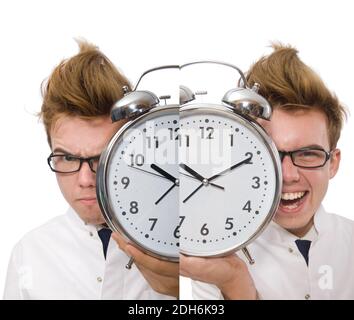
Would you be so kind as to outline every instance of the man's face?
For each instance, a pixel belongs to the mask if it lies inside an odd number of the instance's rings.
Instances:
[[[51,140],[53,153],[65,153],[76,156],[83,157],[99,156],[110,139],[118,129],[121,123],[112,123],[109,117],[100,117],[93,120],[85,120],[75,117],[63,116],[57,120],[51,131]],[[96,197],[96,174],[92,172],[87,162],[84,162],[79,172],[71,173],[56,173],[58,184],[64,197],[71,207],[76,211],[83,221],[96,225],[104,222]]]
[[[313,217],[320,205],[326,193],[328,187],[329,179],[335,176],[340,162],[340,151],[336,148],[331,158],[324,167],[313,169],[305,169],[294,166],[290,156],[285,156],[282,162],[283,185],[281,202],[274,219],[278,224],[292,233],[300,237],[306,234],[313,224]],[[306,147],[320,147],[329,152],[329,140],[328,136],[326,116],[318,110],[289,112],[279,109],[275,109],[270,122],[261,120],[261,124],[272,138],[275,143],[278,150],[283,151],[291,151]]]

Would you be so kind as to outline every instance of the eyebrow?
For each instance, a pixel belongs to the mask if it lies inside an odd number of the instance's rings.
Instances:
[[[325,150],[326,148],[324,146],[316,144],[311,144],[313,145],[307,145],[300,148],[300,149],[307,148],[320,148]]]
[[[65,150],[59,147],[60,148],[55,148],[52,152],[53,154],[58,153],[68,154],[72,155],[72,153]]]
[[[63,149],[59,147],[57,148],[55,148],[52,152],[53,154],[60,153],[68,155],[79,158],[83,158],[82,157],[74,154]],[[101,154],[97,154],[89,157],[83,157],[86,158],[99,158]]]
[[[295,151],[305,149],[309,149],[313,148],[316,149],[320,148],[321,149],[326,150],[326,148],[320,145],[316,144],[312,144],[310,145],[306,145],[293,150],[291,151]],[[284,151],[286,150],[282,150],[278,149],[280,151]]]

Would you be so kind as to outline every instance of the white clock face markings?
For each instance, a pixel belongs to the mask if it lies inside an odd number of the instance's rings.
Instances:
[[[154,116],[149,116],[136,123],[133,129],[128,129],[119,143],[116,143],[109,162],[107,174],[107,186],[109,202],[119,226],[129,238],[148,251],[168,257],[178,257],[179,251],[179,239],[176,230],[178,223],[178,195],[179,183],[172,178],[178,179],[178,151],[176,138],[179,125],[179,117],[178,112],[169,112]]]
[[[276,181],[276,174],[272,157],[259,134],[243,125],[237,118],[204,111],[190,113],[186,111],[180,120],[180,126],[181,140],[179,162],[185,164],[195,172],[209,180],[204,184],[197,180],[180,175],[180,216],[184,218],[180,228],[181,238],[181,251],[186,254],[199,255],[213,255],[227,252],[243,244],[256,233],[263,224],[272,208],[277,186]],[[179,172],[186,173],[182,166]],[[220,187],[214,187],[211,183],[216,184]]]

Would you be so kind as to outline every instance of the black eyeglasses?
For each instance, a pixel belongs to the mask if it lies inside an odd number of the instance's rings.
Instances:
[[[282,163],[285,156],[289,155],[292,161],[293,165],[302,168],[318,168],[323,167],[330,158],[332,151],[328,152],[321,148],[308,147],[306,148],[302,148],[298,150],[290,151],[278,151]]]
[[[80,171],[83,163],[87,162],[92,172],[96,173],[100,156],[100,155],[85,158],[81,157],[74,156],[69,154],[55,154],[51,153],[47,159],[48,164],[51,170],[58,173],[72,173]]]

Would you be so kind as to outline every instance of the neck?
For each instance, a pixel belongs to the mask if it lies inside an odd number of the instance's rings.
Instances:
[[[300,228],[292,229],[286,229],[287,231],[296,236],[300,238],[304,237],[308,232],[310,230],[314,223],[312,218],[308,223],[308,224]]]

